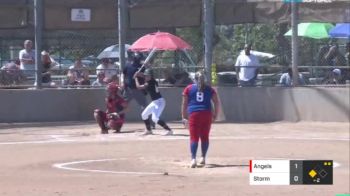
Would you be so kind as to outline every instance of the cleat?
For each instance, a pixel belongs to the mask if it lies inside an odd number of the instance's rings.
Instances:
[[[190,168],[195,168],[197,166],[196,159],[192,159],[190,166]]]
[[[154,133],[151,131],[146,130],[146,131],[141,134],[142,136],[151,135]]]
[[[164,135],[164,136],[168,136],[173,135],[173,131],[172,130],[168,130]]]
[[[199,162],[199,165],[202,167],[204,167],[206,163],[205,162],[205,158],[203,157],[202,156]]]
[[[151,123],[151,129],[156,129],[156,125],[152,120]]]
[[[108,134],[108,130],[101,130],[101,134]]]

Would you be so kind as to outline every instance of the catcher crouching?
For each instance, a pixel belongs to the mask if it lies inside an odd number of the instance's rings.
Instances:
[[[94,117],[96,121],[101,129],[101,134],[108,134],[108,130],[111,129],[116,131],[113,133],[119,133],[125,120],[125,113],[127,110],[127,103],[122,97],[119,89],[119,85],[117,83],[113,82],[107,85],[107,95],[106,100],[105,98],[107,108],[106,112],[96,109],[94,112]]]

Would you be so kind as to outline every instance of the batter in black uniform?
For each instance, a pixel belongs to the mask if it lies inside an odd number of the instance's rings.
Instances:
[[[148,120],[149,115],[152,115],[152,120],[153,122],[158,124],[166,130],[168,132],[164,135],[172,135],[173,133],[172,131],[163,120],[159,119],[164,109],[166,104],[165,100],[161,95],[158,88],[158,84],[156,80],[154,79],[150,69],[147,69],[143,74],[138,72],[134,75],[136,85],[137,89],[145,89],[151,97],[152,101],[143,111],[141,117],[142,115],[142,120],[144,121],[146,128],[144,135],[152,134],[151,125],[151,123],[149,119]],[[140,84],[139,77],[141,76],[143,75],[145,79],[145,83],[144,84]]]

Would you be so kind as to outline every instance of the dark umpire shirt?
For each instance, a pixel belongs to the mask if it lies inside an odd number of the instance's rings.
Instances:
[[[129,88],[132,89],[136,89],[136,87],[135,80],[133,78],[134,74],[140,69],[142,65],[137,63],[127,63],[123,71],[124,77],[124,85]],[[144,78],[140,77],[138,78],[140,83],[140,84],[144,84]],[[142,68],[141,72],[145,72],[143,71],[146,69]]]
[[[150,94],[152,101],[156,100],[162,97],[159,91],[158,87],[158,83],[153,77],[151,80],[147,82],[148,84],[147,89],[146,89],[149,94]]]

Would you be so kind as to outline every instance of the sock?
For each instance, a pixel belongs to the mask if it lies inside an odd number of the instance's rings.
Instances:
[[[191,150],[191,158],[194,159],[196,158],[196,155],[198,146],[198,142],[191,142],[190,146]]]
[[[149,119],[145,120],[144,121],[147,131],[151,131],[151,127]]]
[[[169,131],[171,130],[163,120],[158,120],[158,124],[165,129]]]
[[[152,120],[152,114],[151,116],[150,114],[148,119],[150,123],[151,128],[155,129],[153,128],[155,128],[155,124]]]
[[[201,142],[201,145],[202,155],[205,159],[209,146],[209,141],[205,142]]]

